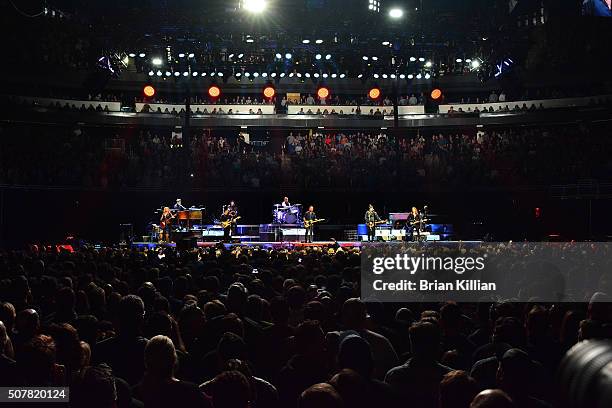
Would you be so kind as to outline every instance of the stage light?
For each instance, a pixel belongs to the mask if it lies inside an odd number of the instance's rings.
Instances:
[[[139,56],[141,58],[143,58],[147,55],[144,53],[140,53]]]
[[[158,57],[156,57],[152,59],[152,64],[155,66],[161,66],[162,64],[162,59]]]
[[[289,75],[290,79],[291,78],[295,75],[294,74],[292,71]]]
[[[388,41],[383,41],[382,44],[384,46],[389,46],[390,44],[390,42]]]
[[[268,76],[268,73],[265,73],[265,72],[260,75],[265,78]]]
[[[326,73],[325,73],[323,74],[322,75],[323,78],[327,78],[330,76]]]
[[[472,60],[471,65],[472,68],[474,69],[478,69],[480,66],[481,65],[479,60],[475,59],[476,60]]]
[[[280,78],[284,78],[286,76],[286,72],[285,74],[284,72],[279,74]]]
[[[160,77],[162,76],[162,73],[159,69],[156,74],[159,78]]]
[[[194,53],[190,53],[188,56],[188,58],[194,58],[195,56],[195,54]]]
[[[427,61],[425,64],[425,67],[429,68],[432,67],[432,63],[431,61]]]
[[[315,57],[316,60],[321,60],[322,56],[321,54],[316,54]]]
[[[388,75],[386,74],[382,74],[382,78],[385,79],[389,78],[388,77]]]
[[[150,70],[152,71],[149,71],[148,75],[151,76],[155,75],[154,74],[154,71]]]
[[[275,57],[278,59],[282,59],[282,55],[280,53],[276,53]]]
[[[376,79],[378,79],[380,77],[379,74],[375,74],[372,76]]]
[[[193,78],[194,77],[198,76],[198,72],[196,71],[195,70],[192,74]]]
[[[373,61],[378,61],[378,57],[374,56],[372,58]]]
[[[359,74],[358,77],[359,79],[363,78],[363,74]]]
[[[243,0],[243,8],[248,11],[254,13],[259,13],[263,12],[266,8],[267,4],[266,0]]]
[[[301,78],[302,76],[302,74],[300,73],[298,73],[296,74],[298,78]]]
[[[335,73],[334,72],[331,76],[331,78],[337,78],[337,74]]]
[[[422,76],[420,73],[416,75],[417,80],[418,79],[421,79],[422,77]]]
[[[325,57],[326,60],[330,60],[332,56],[329,54],[328,53]]]
[[[259,73],[257,72],[256,71],[253,75],[253,77],[257,78],[258,76],[259,78]]]
[[[437,100],[442,96],[442,92],[440,89],[436,88],[431,91],[431,97],[433,100]]]
[[[167,77],[171,76],[171,72],[170,71],[166,71],[165,74]]]
[[[319,78],[320,76],[320,74],[319,73],[315,73],[313,76],[316,78]]]
[[[242,59],[244,55],[243,53],[240,53],[238,56],[239,59]]]
[[[392,74],[391,73],[390,78],[395,79],[396,79],[396,74]]]
[[[275,88],[271,86],[266,86],[263,91],[263,94],[265,98],[272,99],[275,95]]]
[[[220,71],[217,75],[219,76],[217,77],[222,77],[225,75],[221,72]]]
[[[186,77],[189,75],[189,72],[185,71],[184,73],[183,71],[183,76]]]
[[[373,88],[369,90],[368,95],[369,98],[374,100],[379,98],[381,95],[381,90],[378,88]]]
[[[305,39],[301,42],[304,44],[308,44],[311,42],[309,41],[311,40]]]
[[[229,54],[228,59],[230,59],[231,60],[234,56],[233,52],[232,54]]]
[[[176,71],[175,73],[174,71],[174,76],[176,77],[180,76],[180,72]]]
[[[309,73],[305,73],[305,77],[308,78],[312,77],[311,76],[311,74]]]
[[[465,60],[466,63],[471,63],[472,61],[472,59],[468,59],[470,58],[466,59]]]
[[[413,79],[414,77],[414,75],[412,74],[408,74],[407,78],[409,79]]]
[[[236,78],[240,78],[242,74],[239,72],[234,75]]]
[[[404,12],[402,9],[398,8],[393,8],[389,10],[389,15],[391,18],[398,19],[404,16]]]
[[[322,39],[318,39],[314,42],[317,44],[322,44],[323,42],[323,40]]]
[[[143,92],[146,97],[152,97],[155,95],[156,91],[154,87],[150,85],[146,85],[143,89]]]
[[[457,63],[461,63],[463,60],[461,58],[457,58],[456,61]]]
[[[183,53],[179,53],[179,58],[184,58],[185,56],[185,54]]]
[[[202,72],[201,75],[202,77],[206,77],[207,76],[207,72]]]
[[[277,76],[277,72],[276,74],[275,72],[271,74],[271,77],[274,78]]]
[[[423,57],[419,57],[419,62],[425,62],[425,58]]]
[[[221,90],[218,86],[214,85],[211,85],[208,90],[208,95],[212,98],[218,98],[221,94]]]
[[[286,59],[289,60],[292,58],[292,54],[290,53],[286,53],[285,56]]]
[[[404,74],[400,74],[400,79],[405,79],[406,77],[406,75]]]
[[[317,96],[321,99],[325,99],[329,97],[330,93],[329,89],[325,87],[320,87],[317,91]]]
[[[346,77],[347,76],[343,73],[341,74],[340,75],[341,80],[342,79]]]
[[[364,56],[361,58],[365,61],[368,61],[369,59],[369,57],[368,56]]]
[[[425,75],[425,79],[430,79],[431,77],[430,73],[426,73]]]
[[[250,78],[250,73],[249,72],[245,72],[244,76],[248,78],[249,76]]]
[[[254,39],[249,37],[249,38],[246,39],[246,42],[249,43],[253,43],[254,41]]]
[[[410,62],[415,62],[416,61],[416,57],[410,57]]]
[[[129,53],[128,56],[131,58],[133,58],[137,55],[134,53]]]

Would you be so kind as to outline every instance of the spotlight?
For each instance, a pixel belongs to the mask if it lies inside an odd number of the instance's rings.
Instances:
[[[378,79],[380,77],[379,74],[375,74],[372,76],[376,79]]]
[[[436,88],[431,91],[431,97],[433,100],[437,100],[442,96],[442,92],[440,89]]]
[[[257,78],[258,76],[259,78],[259,73],[257,72],[256,71],[253,75],[253,77]]]
[[[286,59],[289,60],[292,58],[292,54],[290,53],[286,53],[285,56]]]
[[[271,86],[266,86],[263,91],[263,94],[265,98],[272,99],[275,95],[275,88]]]
[[[475,59],[476,60],[472,60],[471,65],[472,68],[474,69],[478,69],[480,66],[481,65],[479,60]]]
[[[136,54],[134,53],[130,53],[127,55],[131,58],[137,57],[136,56]]]
[[[239,72],[234,75],[236,78],[240,78],[242,74]]]
[[[374,61],[378,61],[378,57],[377,56],[373,56],[372,59]]]
[[[239,59],[242,59],[244,55],[243,53],[240,53],[238,56]]]
[[[431,77],[430,73],[426,73],[425,75],[425,79],[430,79]]]
[[[290,79],[291,78],[295,75],[294,74],[292,71],[289,75]]]
[[[208,90],[208,95],[212,98],[218,98],[221,94],[221,90],[218,86],[214,85],[211,85]]]
[[[425,58],[423,57],[419,57],[419,62],[425,62]]]
[[[265,78],[268,77],[268,73],[262,73],[261,76]]]
[[[189,72],[185,71],[184,73],[183,71],[183,76],[186,77],[189,75]]]
[[[232,60],[231,59],[235,56],[234,55],[232,52],[230,55],[229,53],[228,59]]]
[[[387,74],[383,74],[382,77],[383,79],[387,79],[388,77],[388,75]]]
[[[318,39],[314,42],[317,44],[322,44],[323,42],[323,40],[322,39]]]
[[[188,58],[194,58],[195,56],[195,54],[194,53],[190,53],[188,56]]]
[[[317,96],[321,99],[325,99],[329,97],[330,93],[329,89],[325,87],[320,87],[317,91]]]
[[[368,97],[373,100],[374,100],[378,99],[381,95],[381,91],[380,89],[375,87],[375,88],[370,89],[368,93]]]
[[[159,78],[160,77],[162,76],[162,73],[159,69],[156,74]]]
[[[156,57],[152,59],[152,64],[156,66],[161,66],[162,64],[162,59],[158,57]]]
[[[418,79],[421,79],[422,77],[422,73],[421,75],[420,73],[416,75],[417,80]]]
[[[305,39],[301,42],[304,44],[308,44],[311,42],[309,41],[311,40]]]
[[[392,74],[391,73],[390,78],[395,79],[396,79],[396,74]]]
[[[203,77],[207,76],[207,73],[206,72],[202,72],[201,75]]]
[[[275,72],[271,74],[271,77],[274,78],[277,76],[277,72],[276,74]]]
[[[286,72],[285,74],[284,72],[279,74],[280,78],[284,78],[286,76]]]
[[[302,74],[300,73],[298,73],[296,74],[298,78],[301,78],[302,76]]]
[[[171,72],[170,71],[166,71],[165,74],[167,77],[171,76]]]
[[[144,53],[140,53],[139,56],[141,58],[143,58],[147,55]]]
[[[156,91],[154,87],[150,85],[146,85],[143,89],[143,92],[146,97],[152,97],[155,95]]]
[[[414,75],[412,74],[408,74],[407,78],[409,79],[413,79],[414,77]]]
[[[223,77],[225,75],[221,72],[220,71],[217,75],[220,77]]]
[[[359,74],[358,77],[359,79],[363,78],[363,74]]]
[[[194,77],[198,76],[198,72],[196,71],[195,70],[192,74],[193,78]]]
[[[327,73],[323,73],[325,74],[322,74],[323,79],[324,78],[328,78],[329,75]]]
[[[429,68],[432,67],[432,63],[431,61],[427,61],[425,64],[425,67]]]
[[[315,59],[317,60],[321,60],[322,56],[321,54],[316,54]]]
[[[416,60],[416,58],[414,57],[410,57],[410,62],[415,62]]]
[[[243,3],[243,8],[248,11],[254,13],[259,13],[263,12],[266,8],[267,4],[266,0],[244,0]]]
[[[368,56],[364,56],[361,58],[365,61],[368,61],[369,59],[369,57]]]
[[[149,71],[148,75],[151,76],[155,75],[154,74],[154,71],[150,70],[152,71]]]
[[[275,57],[278,59],[281,59],[282,57],[282,55],[280,53],[276,53]]]
[[[325,57],[326,60],[330,60],[332,56],[329,54],[328,53]]]
[[[384,46],[389,46],[390,44],[390,42],[388,41],[383,41],[382,44]]]
[[[456,61],[458,63],[460,63],[464,61],[460,58],[457,58]]]
[[[245,72],[244,76],[248,78],[249,76],[250,78],[250,73],[249,72]]]
[[[406,75],[404,74],[400,74],[399,78],[401,79],[405,79],[406,77]]]
[[[342,79],[346,77],[347,76],[343,73],[341,74],[340,75],[341,80]]]
[[[179,58],[184,58],[185,56],[185,54],[183,53],[179,53]]]
[[[311,76],[311,74],[309,73],[305,73],[305,77],[308,78],[312,77]]]
[[[246,42],[249,43],[253,43],[254,41],[254,39],[249,37],[249,38],[246,39]]]
[[[320,74],[318,73],[314,73],[314,75],[312,75],[316,78],[319,78],[320,76]]]
[[[331,78],[337,78],[337,74],[335,73],[334,72],[331,76]]]
[[[175,73],[174,71],[174,76],[176,77],[180,76],[180,72],[176,71]]]
[[[403,17],[404,13],[404,12],[402,9],[398,8],[393,8],[389,10],[389,16],[394,19],[398,19]]]

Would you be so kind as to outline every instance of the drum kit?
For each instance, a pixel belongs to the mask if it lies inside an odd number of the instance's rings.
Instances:
[[[302,206],[301,204],[296,204],[288,206],[284,206],[281,204],[275,204],[273,211],[273,223],[278,224],[298,224],[301,222]]]

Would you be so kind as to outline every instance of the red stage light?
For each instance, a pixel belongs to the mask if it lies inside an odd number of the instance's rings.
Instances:
[[[329,97],[330,93],[329,89],[325,87],[322,87],[317,90],[317,96],[321,99],[325,99]]]
[[[369,98],[374,99],[378,99],[381,95],[381,90],[378,88],[373,88],[369,90],[368,94]]]
[[[433,100],[437,100],[438,99],[442,96],[442,92],[440,89],[436,88],[437,89],[433,89],[431,93],[431,97]]]
[[[217,86],[214,85],[209,87],[208,92],[209,96],[213,98],[218,98],[221,94],[221,89]]]
[[[155,95],[156,91],[154,87],[150,85],[148,85],[143,88],[143,92],[145,96],[149,97],[153,97]]]
[[[264,96],[269,99],[272,99],[275,95],[275,88],[271,86],[266,86],[263,91]]]

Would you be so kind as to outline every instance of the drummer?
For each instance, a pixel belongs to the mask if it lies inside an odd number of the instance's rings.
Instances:
[[[181,198],[177,198],[176,201],[176,202],[173,207],[173,210],[177,211],[181,211],[186,210],[186,206],[185,208],[184,205],[183,207]]]
[[[282,203],[281,202],[280,207],[285,208],[291,207],[291,205],[289,201],[288,197],[285,196]]]

